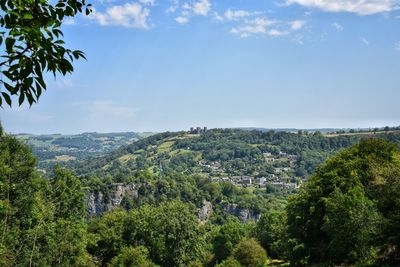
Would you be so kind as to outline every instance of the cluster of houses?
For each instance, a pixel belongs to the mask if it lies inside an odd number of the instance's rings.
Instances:
[[[283,160],[289,163],[282,167],[277,167],[277,166],[273,168],[274,172],[263,177],[238,176],[222,177],[215,177],[211,178],[212,182],[218,182],[231,183],[236,186],[243,187],[265,187],[268,185],[272,185],[276,187],[290,189],[296,189],[300,187],[300,183],[294,182],[294,180],[289,173],[293,173],[295,168],[298,157],[295,155],[291,155],[283,152],[279,152],[279,154],[273,154],[268,152],[263,154],[266,163],[273,164]],[[205,160],[201,160],[198,164],[202,167],[206,167],[210,169],[216,175],[223,175],[224,171],[220,163],[216,161],[210,162]],[[192,128],[191,131],[198,131]]]
[[[285,181],[283,180],[277,179],[277,177],[272,174],[272,176],[267,178],[268,177],[256,177],[242,176],[220,177],[215,177],[211,178],[212,183],[213,182],[220,182],[231,183],[236,186],[247,187],[266,187],[268,183],[269,184],[277,187],[289,189],[296,189],[300,187],[300,185],[296,183],[290,182],[289,179]]]
[[[263,153],[264,158],[267,163],[274,163],[274,162],[279,160],[280,159],[286,159],[289,161],[290,165],[290,166],[294,166],[297,160],[297,155],[291,155],[283,152],[279,152],[279,155],[277,156],[272,155],[272,153],[266,152],[267,153]]]
[[[210,169],[212,170],[210,171],[221,173],[223,171],[221,163],[217,161],[213,161],[209,163],[205,160],[202,160],[197,164],[201,167],[206,167]]]

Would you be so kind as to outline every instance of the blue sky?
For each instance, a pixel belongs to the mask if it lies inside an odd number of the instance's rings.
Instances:
[[[142,0],[130,1],[108,0],[92,0],[95,10],[90,17],[81,16],[65,22],[63,29],[68,47],[85,51],[88,60],[76,62],[74,73],[66,77],[48,78],[48,89],[35,106],[0,110],[0,118],[7,131],[15,133],[77,133],[89,131],[105,132],[182,130],[194,126],[222,127],[311,128],[334,127],[370,127],[400,124],[400,1],[394,0],[186,0]]]

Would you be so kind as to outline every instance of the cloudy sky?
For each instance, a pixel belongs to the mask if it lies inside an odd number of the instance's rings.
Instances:
[[[400,124],[400,0],[143,0],[91,0],[95,11],[88,17],[81,16],[65,21],[63,28],[69,48],[85,50],[88,60],[78,62],[74,73],[68,77],[48,78],[48,90],[35,106],[0,110],[0,118],[7,131],[15,133],[77,133],[89,131],[107,132],[126,131],[158,131],[187,129],[192,126],[225,127],[264,127],[271,128],[370,127]]]

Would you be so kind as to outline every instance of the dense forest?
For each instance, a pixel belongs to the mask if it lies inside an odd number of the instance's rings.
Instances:
[[[216,182],[206,175],[166,170],[162,173],[153,171],[149,168],[136,169],[125,176],[120,173],[103,175],[88,174],[78,177],[68,170],[56,166],[50,178],[41,176],[36,169],[37,161],[28,146],[0,130],[0,215],[1,227],[0,266],[236,266],[262,266],[277,265],[310,266],[354,265],[361,266],[384,265],[393,266],[398,265],[400,260],[399,226],[400,212],[400,153],[398,146],[383,139],[339,136],[332,139],[317,134],[305,135],[282,133],[229,130],[215,130],[205,135],[178,139],[170,146],[178,149],[190,147],[190,151],[213,151],[212,146],[204,148],[208,143],[216,145],[215,140],[220,140],[228,154],[237,147],[228,142],[236,139],[240,144],[259,144],[268,140],[265,149],[253,145],[263,153],[278,153],[271,150],[279,146],[279,152],[298,154],[296,146],[307,146],[310,150],[323,147],[332,153],[336,150],[341,150],[321,164],[298,190],[292,190],[273,187],[240,187],[228,182]],[[103,198],[111,200],[115,197],[111,189],[116,185],[134,185],[136,196],[124,195],[118,206],[98,214],[89,214],[88,209],[88,195],[102,192]],[[111,156],[120,155],[122,151],[146,149],[167,138],[181,137],[183,133],[164,133],[141,140],[114,152]],[[397,141],[397,133],[387,133],[380,136],[392,141]],[[236,210],[249,212],[246,220],[235,214]],[[207,204],[210,209],[200,216]],[[246,155],[237,151],[237,156]]]

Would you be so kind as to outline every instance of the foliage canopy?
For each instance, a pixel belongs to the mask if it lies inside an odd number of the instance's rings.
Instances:
[[[72,61],[81,58],[85,58],[84,53],[78,50],[74,51],[65,47],[65,43],[62,39],[63,33],[60,28],[65,18],[75,16],[79,13],[84,13],[87,15],[91,12],[90,5],[84,0],[60,0],[56,1],[40,0],[1,0],[0,3],[1,10],[0,15],[0,46],[5,50],[1,52],[0,70],[1,74],[0,81],[1,85],[0,94],[0,107],[5,103],[12,105],[13,97],[17,97],[19,105],[27,101],[31,105],[37,102],[42,93],[47,88],[43,74],[50,71],[55,77],[58,72],[64,75],[73,71]]]
[[[390,262],[398,261],[400,257],[399,228],[398,223],[400,216],[400,151],[395,145],[379,139],[363,140],[357,145],[340,153],[323,164],[310,179],[301,194],[290,199],[287,209],[289,242],[291,246],[290,256],[293,264],[299,266],[322,262],[337,264],[351,264],[359,262],[364,263],[378,254],[383,261]]]

